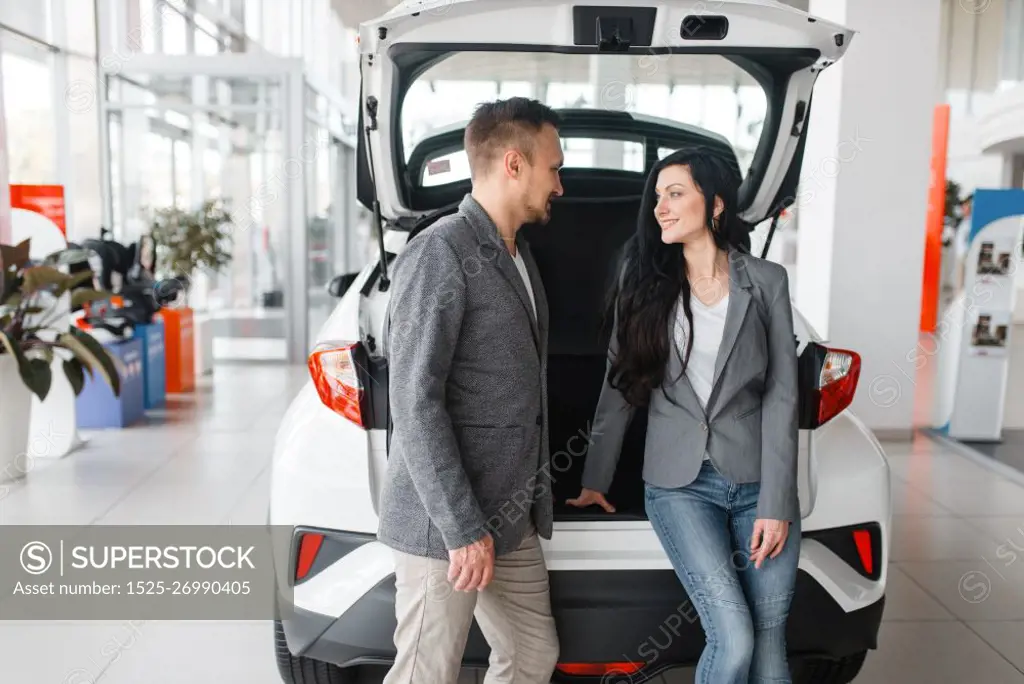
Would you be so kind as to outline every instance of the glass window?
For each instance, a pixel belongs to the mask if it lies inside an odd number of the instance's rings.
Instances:
[[[263,32],[262,29],[263,16],[262,7],[262,0],[245,0],[244,5],[244,20],[243,24],[246,33],[249,37],[258,42],[262,41]]]
[[[175,204],[178,208],[187,210],[193,207],[192,188],[192,150],[190,144],[184,140],[174,140],[174,184]]]
[[[94,2],[75,0],[50,0],[54,3],[61,3],[65,35],[64,47],[74,52],[87,55],[96,55],[96,30]]]
[[[426,138],[453,127],[464,126],[478,102],[516,95],[536,96],[552,108],[610,109],[674,120],[703,129],[712,138],[724,138],[734,149],[742,171],[746,173],[761,137],[768,104],[766,93],[750,74],[724,56],[708,54],[684,54],[659,57],[658,69],[643,68],[651,56],[606,55],[584,60],[578,55],[550,53],[485,53],[475,52],[456,53],[430,67],[414,81],[400,107],[405,159],[409,160],[415,147]],[[643,170],[644,155],[641,145],[600,142],[585,138],[565,143],[566,166],[592,167],[596,155],[602,168]],[[463,178],[464,162],[448,152],[437,160],[432,170],[425,170],[424,184],[442,184],[448,178]],[[596,80],[603,74],[630,74],[631,83],[609,82],[602,87]],[[549,83],[537,83],[537,73],[560,75]],[[629,60],[629,64],[609,63],[600,60]],[[539,94],[534,94],[534,83],[540,88]]]
[[[195,16],[196,27],[194,32],[195,48],[195,53],[199,54],[214,55],[219,53],[221,48],[221,44],[217,36],[219,36],[219,30],[217,25],[201,16]]]
[[[15,45],[20,53],[4,52],[0,61],[3,72],[4,99],[6,119],[6,136],[10,182],[17,184],[50,184],[58,181],[55,157],[55,127],[52,60],[45,52],[36,54],[31,45],[10,39],[8,33],[4,37],[6,46]]]
[[[68,236],[72,239],[80,239],[98,234],[103,218],[103,195],[100,128],[97,119],[97,104],[95,94],[95,63],[90,60],[72,56],[67,56],[68,83],[81,85],[80,97],[72,97],[73,91],[69,89],[64,95],[61,105],[67,107],[70,132],[70,177],[66,191],[69,210]]]
[[[157,38],[162,22],[158,12],[173,14],[173,10],[164,6],[156,0],[139,0],[139,19],[138,26],[129,26],[126,48],[128,52],[141,51],[148,54],[156,53],[159,45]],[[123,58],[128,53],[122,54],[118,51],[119,55]]]
[[[142,206],[148,208],[155,209],[171,207],[174,203],[174,181],[172,151],[172,140],[158,133],[148,132],[145,137],[146,143],[144,158],[146,159],[146,179],[142,186]]]
[[[38,0],[33,1],[3,0],[0,3],[0,24],[26,35],[49,40],[51,36],[50,25],[50,14],[48,10],[48,3]]]
[[[642,172],[644,167],[644,148],[641,143],[634,141],[598,141],[592,138],[572,137],[561,137],[564,160],[564,168],[601,168]],[[463,149],[432,158],[425,164],[420,182],[423,187],[437,186],[470,178],[468,156]],[[619,163],[598,164],[595,159],[596,144],[616,146],[622,148],[617,156]]]
[[[110,206],[113,225],[105,226],[117,235],[122,234],[122,229],[124,212],[123,189],[123,179],[121,151],[122,132],[121,115],[116,112],[112,112],[109,119],[108,130],[110,157]]]
[[[188,39],[189,23],[186,18],[176,11],[171,10],[168,6],[161,14],[162,28],[161,32],[162,42],[162,53],[177,55],[188,53]]]

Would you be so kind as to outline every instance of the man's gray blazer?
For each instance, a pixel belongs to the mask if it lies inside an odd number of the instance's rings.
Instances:
[[[705,410],[685,375],[680,378],[681,363],[673,345],[662,386],[652,393],[648,414],[643,473],[645,482],[661,488],[679,488],[692,482],[700,471],[705,450],[718,471],[733,483],[761,482],[757,517],[793,521],[799,517],[797,477],[798,433],[798,366],[787,272],[783,266],[731,249],[729,299],[721,346],[718,354],[711,393]],[[619,391],[609,386],[606,375],[596,411],[582,482],[583,487],[606,493],[614,476],[624,436],[635,411]],[[616,336],[618,321],[616,315],[609,351],[609,365],[617,350]],[[673,313],[666,334],[671,336],[676,317]],[[678,406],[670,402],[665,395],[673,397]],[[682,317],[681,302],[676,307]]]
[[[471,194],[466,196],[455,214],[439,220],[410,241],[395,262],[386,341],[389,369],[389,399],[393,426],[387,471],[380,502],[378,538],[388,546],[415,555],[447,559],[448,552],[491,534],[498,555],[517,549],[532,521],[541,537],[551,538],[552,514],[547,417],[547,361],[548,305],[537,267],[523,238],[515,242],[526,264],[536,302],[536,318],[526,286],[493,221]]]

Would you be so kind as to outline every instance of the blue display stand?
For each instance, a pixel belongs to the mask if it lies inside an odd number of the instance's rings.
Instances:
[[[160,321],[145,325],[139,325],[134,328],[134,335],[142,341],[143,363],[144,402],[144,409],[162,408],[166,402],[166,381],[164,324]]]
[[[126,340],[104,343],[103,347],[115,358],[115,364],[120,370],[120,396],[116,397],[101,376],[94,371],[94,378],[87,372],[85,385],[76,400],[77,422],[79,428],[87,429],[106,428],[119,428],[129,426],[144,416],[145,388],[143,380],[143,343],[140,338],[134,337]]]
[[[978,189],[974,194],[968,249],[963,289],[956,296],[938,325],[936,334],[940,351],[940,370],[933,426],[941,433],[958,440],[997,442],[1001,440],[1005,403],[1009,374],[1009,354],[1017,292],[1016,272],[1020,265],[1021,241],[1024,234],[1024,189]]]

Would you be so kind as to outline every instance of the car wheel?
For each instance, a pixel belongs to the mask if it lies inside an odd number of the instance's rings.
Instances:
[[[796,662],[793,674],[793,684],[850,684],[861,670],[867,655],[865,651],[836,660],[811,658]]]
[[[297,657],[291,654],[286,641],[283,626],[281,620],[274,620],[274,636],[276,656],[279,674],[285,684],[356,684],[356,677],[352,671],[340,668],[332,664],[303,657]]]

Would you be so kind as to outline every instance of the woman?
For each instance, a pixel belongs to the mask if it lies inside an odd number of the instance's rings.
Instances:
[[[799,557],[800,519],[797,492],[797,362],[787,277],[784,267],[749,255],[746,225],[736,217],[738,179],[728,165],[706,149],[681,150],[658,162],[647,181],[636,233],[628,242],[614,307],[608,371],[596,411],[580,496],[567,503],[582,507],[596,504],[613,513],[614,507],[604,498],[613,478],[624,434],[637,406],[649,409],[643,472],[647,515],[677,574],[698,611],[707,641],[697,669],[697,683],[791,682],[786,655],[785,630]]]

